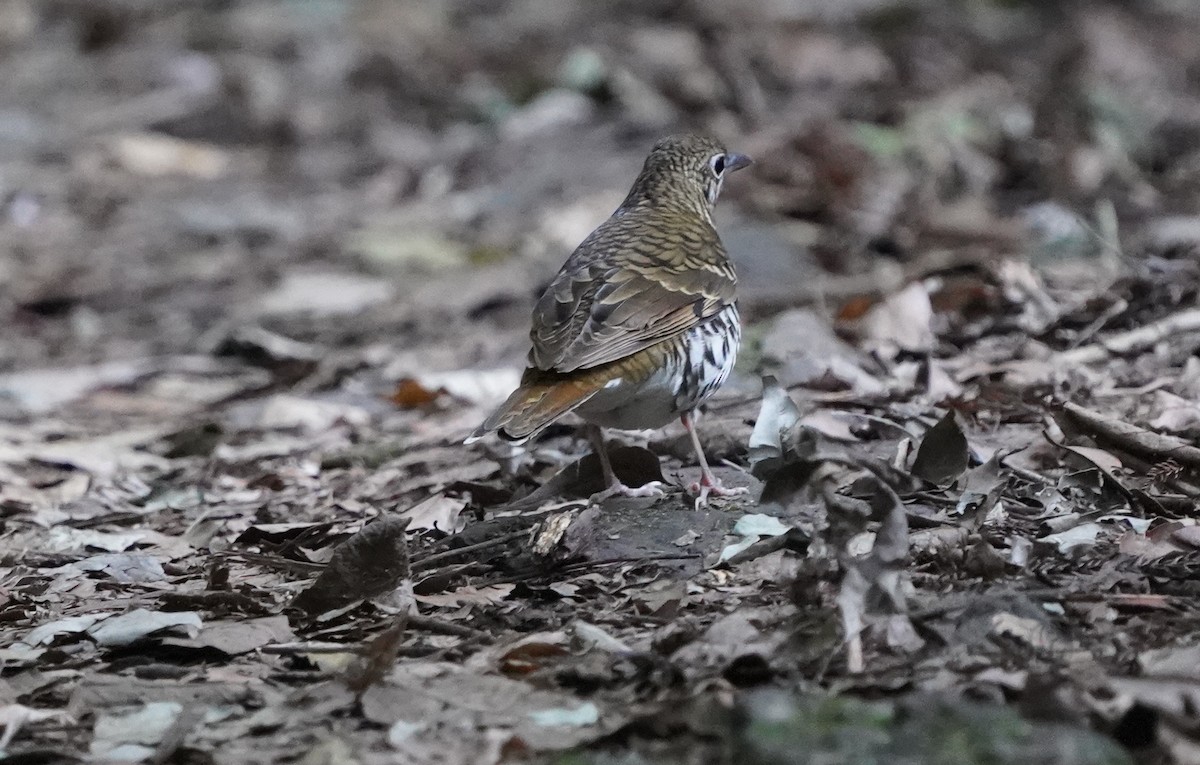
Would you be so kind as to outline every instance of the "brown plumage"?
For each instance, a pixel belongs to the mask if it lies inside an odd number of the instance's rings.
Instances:
[[[510,441],[525,441],[572,410],[593,425],[635,429],[660,427],[679,415],[692,435],[704,476],[699,486],[702,502],[709,493],[722,491],[709,470],[692,425],[691,413],[720,385],[731,371],[741,334],[735,299],[736,277],[710,215],[726,174],[750,164],[749,158],[727,152],[711,138],[689,135],[666,138],[655,145],[622,205],[574,251],[534,307],[528,367],[516,392],[469,437],[468,443],[494,431]],[[613,474],[596,427],[591,430],[611,492],[648,493],[623,487]]]

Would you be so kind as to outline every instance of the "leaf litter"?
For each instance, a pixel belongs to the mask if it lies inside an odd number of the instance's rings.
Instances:
[[[1088,8],[1004,4],[955,16],[874,0],[847,9],[739,7],[736,26],[699,9],[639,10],[597,26],[585,3],[565,2],[555,18],[595,32],[585,41],[547,28],[532,4],[484,13],[465,4],[365,4],[343,14],[327,3],[286,15],[272,2],[209,8],[0,4],[1,66],[55,67],[56,77],[9,77],[0,128],[14,180],[0,197],[0,226],[15,255],[0,266],[0,669],[0,751],[29,761],[262,762],[1057,762],[1198,761],[1195,599],[1200,595],[1197,254],[1200,229],[1176,201],[1193,193],[1197,126],[1176,70],[1192,64],[1200,17],[1185,4]],[[548,268],[616,204],[649,136],[688,126],[717,131],[760,159],[752,182],[726,190],[721,227],[739,269],[746,336],[738,371],[708,408],[700,430],[722,480],[752,489],[748,497],[696,512],[681,494],[697,474],[682,430],[614,435],[610,456],[623,482],[674,484],[666,498],[588,500],[600,487],[598,462],[567,422],[525,447],[460,442],[521,375],[529,304]],[[513,58],[498,41],[535,36],[539,55]],[[1011,35],[1019,29],[1072,30],[1069,46],[1048,34]],[[824,98],[819,116],[792,96]],[[978,72],[967,48],[992,63]]]

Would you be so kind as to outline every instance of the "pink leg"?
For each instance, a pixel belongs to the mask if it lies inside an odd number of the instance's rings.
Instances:
[[[698,495],[694,505],[697,510],[707,505],[709,494],[723,497],[747,494],[749,489],[741,487],[727,488],[713,475],[701,445],[695,426],[694,415],[690,412],[685,412],[680,416],[681,422],[690,435],[698,461],[702,470],[701,480],[690,487],[690,491]]]
[[[635,497],[648,497],[665,495],[660,482],[654,481],[637,488],[628,487],[619,480],[613,470],[603,437],[603,433],[598,426],[589,424],[587,428],[588,437],[600,462],[606,488],[589,499],[595,502],[600,502],[609,497],[616,495]]]

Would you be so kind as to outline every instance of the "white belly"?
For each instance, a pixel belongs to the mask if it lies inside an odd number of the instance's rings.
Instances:
[[[600,426],[628,430],[653,429],[662,427],[683,413],[695,409],[714,393],[732,372],[740,342],[740,323],[736,306],[731,305],[705,323],[690,330],[675,353],[670,354],[668,362],[648,378],[639,382],[616,379],[575,411],[585,419]]]

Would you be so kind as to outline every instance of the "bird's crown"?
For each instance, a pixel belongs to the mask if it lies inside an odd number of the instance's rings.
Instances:
[[[681,134],[662,139],[652,149],[621,208],[644,205],[690,209],[707,216],[718,197],[724,177],[729,173],[752,164],[750,158],[742,154],[729,152],[718,142],[708,137],[692,134]]]

